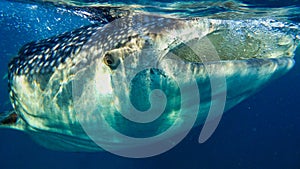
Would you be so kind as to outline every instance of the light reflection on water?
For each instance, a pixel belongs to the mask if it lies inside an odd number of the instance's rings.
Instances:
[[[244,19],[249,18],[264,17],[279,18],[285,20],[299,21],[300,5],[300,1],[296,0],[292,1],[284,1],[274,0],[270,1],[246,0],[229,0],[225,1],[215,0],[191,1],[179,0],[181,1],[173,1],[159,0],[155,1],[145,0],[137,0],[139,1],[127,0],[120,1],[114,0],[107,1],[99,0],[16,0],[18,1],[28,3],[40,3],[48,5],[64,6],[91,7],[97,7],[101,6],[108,7],[116,7],[125,9],[145,11],[149,12],[179,16],[180,17],[202,17],[204,16],[212,18],[233,19]]]

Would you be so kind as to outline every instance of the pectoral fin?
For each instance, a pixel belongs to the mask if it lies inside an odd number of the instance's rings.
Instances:
[[[0,124],[1,128],[2,126],[4,127],[8,127],[12,125],[15,125],[18,119],[18,115],[13,111],[6,111],[8,112],[4,112],[0,113]]]

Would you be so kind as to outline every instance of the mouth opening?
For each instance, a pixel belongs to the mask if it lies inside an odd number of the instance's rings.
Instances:
[[[280,30],[273,28],[268,28],[265,26],[258,25],[260,26],[238,26],[231,26],[231,28],[218,28],[200,39],[194,39],[186,43],[181,43],[170,50],[170,52],[174,54],[181,59],[185,61],[192,62],[201,62],[199,63],[214,61],[232,61],[237,60],[260,59],[267,59],[271,58],[273,59],[286,57],[293,58],[295,51],[299,42],[299,40],[293,32]]]

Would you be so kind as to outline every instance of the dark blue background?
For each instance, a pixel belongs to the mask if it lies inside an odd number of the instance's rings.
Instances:
[[[300,63],[300,51],[298,50],[296,58],[296,65],[287,75],[274,82],[263,90],[226,113],[224,115],[216,131],[210,139],[202,145],[197,143],[199,133],[201,128],[195,128],[190,133],[180,144],[170,151],[161,155],[155,157],[144,159],[130,159],[116,156],[106,152],[92,153],[77,153],[59,152],[48,150],[40,146],[31,140],[29,136],[18,131],[3,129],[0,130],[0,169],[51,169],[55,168],[60,169],[103,168],[107,169],[118,168],[128,169],[143,168],[179,168],[198,169],[202,168],[213,169],[223,168],[238,169],[257,169],[262,168],[283,169],[300,169]],[[61,11],[51,7],[46,8],[39,6],[36,10],[30,5],[0,1],[0,32],[1,36],[0,43],[0,77],[5,75],[7,71],[7,65],[11,57],[16,54],[17,50],[26,42],[51,36],[84,25],[89,24],[89,22],[76,16],[70,12],[63,12],[64,18]],[[7,91],[7,79],[2,79],[0,85],[0,108],[2,111],[10,108]],[[39,17],[39,22],[35,19]]]

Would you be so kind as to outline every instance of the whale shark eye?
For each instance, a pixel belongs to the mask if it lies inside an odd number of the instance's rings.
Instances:
[[[105,54],[104,59],[104,63],[112,69],[116,69],[118,66],[120,62],[119,59],[111,54],[107,54],[109,53]]]
[[[111,54],[106,54],[105,57],[105,63],[109,66],[113,64],[114,62],[114,60]]]

